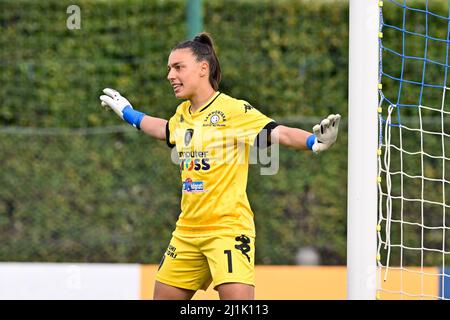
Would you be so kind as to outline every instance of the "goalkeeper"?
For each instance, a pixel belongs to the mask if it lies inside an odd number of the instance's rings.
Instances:
[[[157,139],[166,141],[169,147],[175,147],[180,160],[182,187],[181,211],[172,238],[159,267],[155,282],[154,299],[191,299],[198,289],[206,290],[212,282],[221,299],[254,299],[254,285],[255,229],[253,215],[246,194],[249,147],[254,144],[267,145],[277,143],[293,148],[318,152],[325,151],[335,143],[341,115],[331,115],[313,127],[313,133],[280,125],[251,106],[248,102],[231,97],[220,91],[221,70],[211,37],[205,33],[201,33],[192,40],[183,42],[174,47],[168,58],[168,79],[176,97],[184,100],[169,121],[147,115],[134,109],[129,101],[117,91],[109,88],[103,90],[104,94],[100,96],[102,106],[112,109],[119,117],[143,132]],[[224,137],[232,143],[224,143],[216,137]],[[227,154],[224,160],[218,155]]]

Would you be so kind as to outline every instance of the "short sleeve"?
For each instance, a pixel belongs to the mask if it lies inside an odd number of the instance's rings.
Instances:
[[[266,146],[270,145],[270,133],[278,124],[272,119],[262,113],[247,102],[243,102],[242,107],[237,110],[234,129],[237,131],[238,141],[251,145],[261,146],[260,145]]]

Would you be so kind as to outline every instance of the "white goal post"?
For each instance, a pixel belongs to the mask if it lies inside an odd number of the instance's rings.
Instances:
[[[377,126],[378,90],[379,34],[379,11],[378,0],[350,0],[349,29],[349,92],[348,147],[348,186],[347,255],[347,298],[352,300],[359,299],[375,299],[376,295],[377,215],[377,141],[378,137]]]

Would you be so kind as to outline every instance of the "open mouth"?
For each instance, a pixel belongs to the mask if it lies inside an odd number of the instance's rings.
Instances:
[[[180,90],[181,89],[183,85],[181,84],[173,84],[172,86],[174,91],[176,92]]]

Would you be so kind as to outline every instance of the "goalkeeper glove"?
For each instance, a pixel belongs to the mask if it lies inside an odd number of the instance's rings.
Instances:
[[[313,128],[313,135],[309,136],[307,140],[307,144],[308,148],[312,150],[316,153],[329,149],[335,142],[337,138],[339,124],[341,116],[338,113],[337,115],[331,114],[326,119],[322,120],[320,124],[315,125]]]
[[[102,91],[107,95],[100,95],[101,104],[103,107],[112,109],[116,114],[124,120],[138,129],[140,129],[140,124],[145,114],[137,111],[133,109],[130,102],[126,98],[121,96],[119,92],[113,89],[107,88]]]

